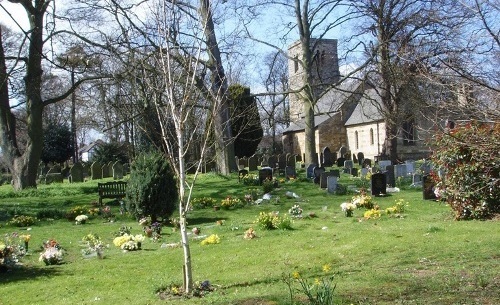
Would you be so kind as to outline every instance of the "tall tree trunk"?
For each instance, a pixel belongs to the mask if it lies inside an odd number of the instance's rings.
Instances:
[[[234,147],[231,128],[227,94],[228,85],[223,66],[212,17],[211,6],[210,0],[200,0],[200,14],[204,31],[212,76],[212,85],[211,89],[213,97],[220,106],[218,107],[219,111],[215,115],[214,125],[215,137],[216,160],[219,171],[223,174],[227,175],[233,170],[237,170],[235,159]]]
[[[26,104],[27,142],[24,150],[22,154],[15,139],[15,121],[9,105],[8,91],[3,89],[1,100],[1,138],[1,146],[5,158],[12,173],[14,190],[19,190],[32,187],[36,187],[36,183],[38,164],[40,160],[43,143],[43,125],[42,127],[43,102],[41,96],[42,73],[43,35],[43,18],[49,1],[36,1],[34,7],[30,1],[25,1],[21,3],[30,16],[30,31],[28,57],[26,65],[26,74],[24,78],[25,86]],[[3,64],[0,65],[4,75],[2,85],[6,85],[5,60],[2,59]],[[4,50],[2,49],[0,55],[4,55]]]

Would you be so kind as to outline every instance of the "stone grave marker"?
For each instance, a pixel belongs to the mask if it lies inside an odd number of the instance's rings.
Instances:
[[[316,166],[313,170],[314,176],[314,183],[319,185],[320,181],[321,174],[325,172],[325,168],[321,166],[317,167]]]
[[[426,200],[431,200],[436,199],[436,196],[434,192],[435,184],[433,180],[430,175],[423,175],[422,177],[422,181],[423,189],[422,187],[423,193],[423,199]]]
[[[273,178],[273,169],[270,167],[264,167],[259,170],[259,184],[262,185],[262,182],[267,179],[272,180]]]
[[[381,171],[385,171],[387,166],[392,165],[392,162],[389,160],[380,160],[379,162],[378,160],[378,165]]]
[[[364,157],[364,153],[360,152],[357,153],[358,165],[363,166]]]
[[[343,146],[339,149],[339,154],[340,158],[344,158],[346,153],[347,153],[347,148]]]
[[[328,178],[328,177],[333,176],[334,176],[332,172],[322,172],[320,175],[320,188],[324,188],[323,189],[327,188]]]
[[[344,165],[344,161],[345,163],[346,159],[342,157],[341,157],[337,159],[337,167],[343,167]]]
[[[253,156],[249,157],[248,161],[248,165],[249,171],[256,171],[258,169],[258,165],[257,158],[254,154]]]
[[[372,175],[371,180],[371,195],[375,196],[384,195],[386,194],[386,176],[381,173],[377,173]]]
[[[412,185],[416,186],[417,185],[421,185],[422,183],[422,175],[420,174],[414,173],[412,176]]]
[[[328,147],[324,147],[322,153],[322,160],[321,162],[322,166],[326,167],[330,167],[333,165],[333,161],[332,154],[329,148]]]
[[[327,179],[327,189],[328,193],[335,193],[336,189],[337,189],[338,179],[336,176],[328,176]]]
[[[287,153],[286,156],[286,166],[295,166],[295,156],[293,154],[289,153]]]
[[[353,153],[352,156],[352,160],[356,165],[358,162],[356,154]]]
[[[63,175],[59,172],[51,172],[49,171],[45,176],[45,184],[50,184],[54,182],[57,183],[63,183]]]
[[[296,170],[294,166],[286,166],[285,171],[285,175],[286,179],[292,178],[296,178]]]
[[[101,166],[102,178],[106,178],[110,177],[110,173],[108,172],[110,172],[108,164],[103,164],[105,165]]]
[[[351,168],[352,169],[354,166],[354,162],[351,160],[348,160],[344,161],[344,167],[348,169],[349,169],[349,173]]]
[[[430,163],[426,162],[424,162],[420,167],[421,171],[425,174],[429,174],[430,173],[432,169],[432,165]]]
[[[277,165],[278,160],[276,156],[273,155],[268,158],[268,167],[272,167],[270,168],[274,169],[278,166]]]
[[[360,173],[360,175],[361,179],[365,179],[369,172],[369,169],[367,168],[361,168]]]
[[[114,162],[112,168],[113,175],[113,179],[116,180],[123,179],[124,175],[124,169],[122,164],[118,161]]]
[[[306,170],[306,177],[309,178],[314,178],[314,168],[317,167],[317,164],[311,164],[313,163],[309,164]]]
[[[264,155],[260,164],[261,164],[261,167],[267,167],[269,166],[269,162],[268,161],[269,157],[266,155]]]
[[[393,165],[387,165],[385,171],[383,171],[386,177],[386,183],[391,187],[395,187],[396,183],[394,167]]]
[[[61,169],[60,165],[56,164],[52,166],[47,172],[47,174],[60,173],[61,173]]]
[[[91,166],[91,179],[94,180],[98,179],[102,179],[102,166],[96,161],[97,162],[93,162]]]
[[[84,170],[83,166],[80,162],[76,162],[70,169],[70,177],[69,181],[70,183],[74,183],[83,182],[84,180]]]
[[[371,169],[372,165],[372,160],[368,158],[364,158],[362,162],[362,166],[365,167],[370,167]]]
[[[413,161],[406,161],[405,163],[407,168],[407,172],[408,174],[412,174],[415,173],[415,162]]]
[[[358,175],[358,168],[353,167],[351,170],[351,174],[353,177],[357,177]]]
[[[68,177],[70,174],[70,167],[66,166],[65,166],[61,169],[61,173],[64,179],[64,177]]]
[[[247,167],[247,161],[246,157],[243,157],[239,159],[238,163],[237,163],[240,169],[243,169]]]
[[[284,154],[282,154],[278,156],[278,167],[279,173],[281,173],[285,174],[285,169],[287,165],[286,155]]]
[[[396,178],[401,177],[406,177],[408,173],[407,172],[407,165],[405,164],[399,164],[394,166],[395,174],[395,176]]]
[[[332,175],[337,177],[340,178],[340,171],[337,169],[333,169],[329,171],[333,174]]]
[[[40,177],[44,177],[48,172],[50,169],[51,168],[46,165],[47,164],[40,163],[39,168],[39,175]]]

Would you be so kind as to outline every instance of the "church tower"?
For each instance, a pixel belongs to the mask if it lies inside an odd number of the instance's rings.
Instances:
[[[337,39],[311,39],[311,52],[313,55],[312,72],[313,70],[313,85],[316,95],[320,95],[324,89],[333,83],[337,82],[340,78],[339,65],[337,49]],[[302,79],[304,70],[301,64],[301,50],[300,41],[295,41],[288,49],[288,55],[289,85],[291,90],[297,90],[303,87],[304,83]],[[290,94],[290,119],[292,122],[300,120],[304,116],[303,111],[303,104],[298,94]]]

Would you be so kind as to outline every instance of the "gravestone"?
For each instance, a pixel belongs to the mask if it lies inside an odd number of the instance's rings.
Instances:
[[[360,152],[358,152],[357,157],[358,161],[358,165],[363,166],[364,157],[364,153]]]
[[[57,183],[63,183],[63,177],[61,173],[59,172],[52,172],[51,174],[50,170],[45,176],[45,184],[50,184],[54,182]]]
[[[358,161],[356,156],[353,152],[352,156],[352,160],[356,165],[358,162]]]
[[[110,177],[110,170],[108,164],[104,164],[101,168],[102,178],[106,178]]]
[[[61,167],[57,164],[53,165],[47,172],[47,174],[59,173],[60,175],[61,171]]]
[[[94,180],[98,179],[102,179],[102,166],[96,161],[97,162],[93,162],[91,166],[91,179]]]
[[[320,175],[320,188],[324,188],[323,189],[327,188],[328,178],[328,177],[333,176],[335,177],[333,173],[331,172],[322,172]]]
[[[124,175],[126,175],[130,173],[130,164],[128,163],[126,163],[123,165],[124,169]],[[211,162],[208,162],[206,164],[208,168],[208,164]]]
[[[346,159],[342,157],[341,157],[337,159],[337,167],[343,167],[344,165],[344,161],[345,163]]]
[[[244,169],[246,166],[247,168],[247,161],[246,157],[241,157],[243,158],[240,158],[237,164],[238,164],[239,168]]]
[[[425,175],[423,176],[422,177],[422,181],[423,189],[422,187],[423,193],[423,199],[426,200],[431,200],[436,199],[436,196],[434,192],[435,184],[431,176],[429,175]]]
[[[405,164],[399,164],[394,166],[395,173],[395,177],[406,177],[408,173],[407,172],[407,165]]]
[[[348,169],[349,169],[349,173],[351,168],[352,169],[354,166],[354,162],[351,160],[348,160],[344,161],[344,167]]]
[[[372,175],[371,180],[371,195],[375,196],[384,195],[386,194],[386,176],[381,173],[377,173]]]
[[[337,177],[340,178],[340,171],[338,169],[334,169],[329,171],[333,174],[332,175]]]
[[[281,173],[285,174],[285,169],[287,165],[286,156],[285,154],[282,154],[278,156],[278,167],[279,173]]]
[[[124,169],[122,164],[118,161],[114,162],[112,168],[113,179],[116,180],[123,179],[124,175]]]
[[[262,182],[267,179],[272,180],[273,178],[273,169],[269,167],[265,167],[259,170],[259,184],[262,185]]]
[[[363,167],[370,167],[371,169],[372,165],[372,160],[368,158],[364,158],[366,159],[363,159],[362,164]]]
[[[64,179],[64,177],[68,177],[70,173],[70,167],[66,166],[65,166],[61,169],[61,173]]]
[[[274,169],[278,166],[277,165],[278,160],[276,156],[273,155],[268,158],[268,167],[272,167],[270,168]]]
[[[321,174],[325,172],[325,168],[321,166],[317,167],[316,166],[313,170],[314,176],[314,183],[319,185],[320,181]]]
[[[43,177],[47,174],[50,169],[50,167],[49,167],[45,164],[41,163],[39,166],[39,176]]]
[[[90,164],[86,164],[84,165],[83,166],[83,172],[84,178],[87,177],[89,177],[91,173],[91,166]]]
[[[294,166],[286,166],[285,171],[285,175],[286,179],[293,178],[295,179],[296,177],[296,170]]]
[[[265,155],[264,155],[260,164],[261,164],[261,167],[268,167],[269,165],[269,161],[268,163],[269,156]]]
[[[239,169],[239,159],[236,155],[234,158],[235,158],[235,163]]]
[[[241,169],[241,171],[240,169],[238,173],[238,177],[239,183],[243,177],[244,178],[247,174],[248,176],[249,171],[245,169]]]
[[[286,156],[286,166],[295,166],[295,156],[293,154],[289,153],[287,153]]]
[[[385,173],[386,179],[387,185],[389,185],[391,187],[395,187],[396,183],[396,181],[394,171],[394,166],[392,165],[387,165],[386,167],[386,171],[383,171],[384,175]]]
[[[256,171],[258,169],[258,165],[257,158],[254,154],[253,156],[249,157],[248,161],[248,165],[249,171]]]
[[[78,162],[77,161],[70,169],[70,177],[69,181],[70,183],[74,183],[83,182],[84,180],[84,175],[83,171],[84,169],[82,164]]]
[[[343,146],[339,149],[339,153],[338,151],[340,158],[344,158],[346,153],[347,153],[347,148]]]
[[[328,147],[324,147],[322,153],[322,160],[321,162],[322,166],[327,167],[331,167],[333,164],[332,154],[329,148]]]
[[[432,165],[430,163],[426,162],[424,162],[420,167],[421,171],[425,174],[429,174],[430,173],[432,169]]]
[[[379,162],[378,160],[378,165],[381,171],[385,171],[387,166],[392,165],[392,162],[389,160],[380,160]]]
[[[361,168],[360,173],[360,175],[361,179],[365,179],[369,172],[369,169],[367,168]]]
[[[422,183],[422,175],[415,173],[414,173],[412,177],[412,185],[421,185]]]
[[[353,177],[357,177],[358,175],[358,168],[352,168],[351,170],[351,174]]]
[[[317,167],[317,164],[309,164],[306,170],[306,177],[310,179],[310,178],[314,178],[314,168]]]
[[[327,179],[327,189],[328,193],[335,193],[336,189],[337,189],[338,179],[336,176],[328,176]]]
[[[415,162],[413,161],[406,161],[405,163],[407,168],[407,172],[408,174],[412,174],[415,173]]]

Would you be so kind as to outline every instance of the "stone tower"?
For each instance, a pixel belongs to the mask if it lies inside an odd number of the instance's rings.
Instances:
[[[340,77],[337,47],[337,39],[311,39],[311,52],[313,55],[313,62],[312,66],[313,76],[313,86],[317,97],[328,85],[338,81]],[[296,90],[300,88],[304,85],[302,78],[304,72],[301,63],[301,54],[300,41],[297,41],[288,48],[288,55],[289,85],[291,90]],[[291,122],[299,120],[303,117],[303,105],[298,94],[290,94],[290,118]]]

